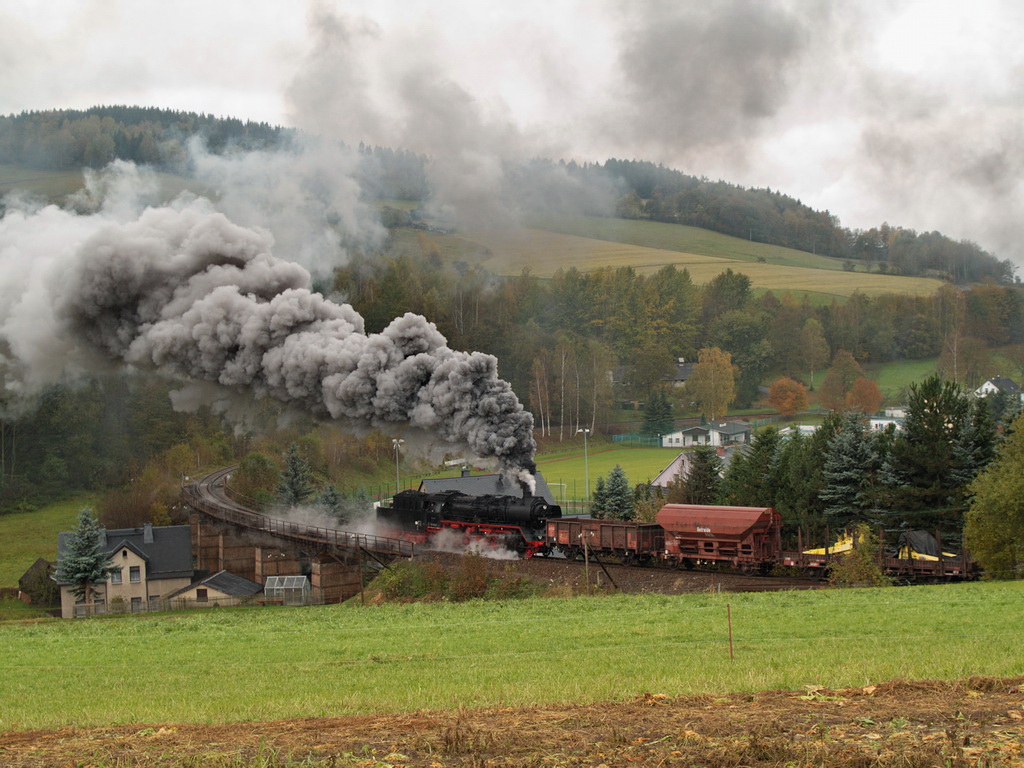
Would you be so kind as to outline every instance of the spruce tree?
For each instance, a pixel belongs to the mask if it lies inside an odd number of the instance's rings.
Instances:
[[[722,462],[714,448],[707,446],[699,446],[692,452],[689,469],[676,491],[670,497],[670,501],[677,503],[707,505],[713,505],[718,503],[720,493]]]
[[[621,465],[616,465],[609,474],[605,489],[605,518],[619,520],[631,520],[634,516],[633,493],[627,477]]]
[[[751,444],[745,450],[736,452],[722,482],[721,493],[723,503],[730,505],[761,507],[774,507],[779,489],[779,479],[778,462],[781,440],[778,430],[773,427],[766,427],[756,433]]]
[[[607,496],[604,477],[598,476],[591,499],[590,513],[592,518],[601,519],[607,517],[606,512],[606,496]]]
[[[109,575],[118,569],[110,564],[110,555],[103,550],[105,543],[101,527],[90,509],[82,509],[79,514],[77,526],[67,542],[67,546],[55,569],[54,575],[58,582],[72,585],[72,589],[76,597],[87,603],[92,603],[92,590],[98,584],[106,580]]]
[[[828,446],[822,471],[823,485],[818,495],[825,506],[824,513],[834,527],[845,527],[853,523],[867,522],[871,517],[875,506],[874,476],[878,461],[874,437],[864,424],[862,417],[856,413],[849,413],[844,415],[841,427],[834,435]]]
[[[311,471],[308,464],[299,453],[296,445],[292,443],[284,457],[285,464],[276,491],[279,502],[286,507],[290,508],[300,506],[314,494],[314,487],[311,480]]]
[[[333,484],[329,484],[320,495],[318,500],[318,504],[326,514],[336,519],[342,523],[346,522],[348,517],[343,507],[343,499],[337,491]]]
[[[646,402],[643,425],[641,429],[642,434],[652,436],[666,435],[672,432],[673,427],[672,408],[671,403],[662,388],[658,388],[651,393]]]

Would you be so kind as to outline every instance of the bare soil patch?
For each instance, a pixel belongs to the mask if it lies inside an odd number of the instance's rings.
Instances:
[[[310,719],[220,725],[142,724],[100,728],[0,733],[0,764],[14,768],[67,765],[122,766],[244,765],[427,766],[489,766],[632,765],[733,767],[738,766],[890,766],[897,767],[1023,766],[1024,706],[1020,679],[973,678],[959,682],[897,681],[861,689],[780,691],[722,696],[671,697],[654,691],[629,701],[525,708],[420,712],[382,716]]]

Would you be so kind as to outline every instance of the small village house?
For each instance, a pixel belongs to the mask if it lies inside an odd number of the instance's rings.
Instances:
[[[703,445],[715,447],[750,443],[752,428],[749,423],[741,421],[719,421],[695,426],[676,431],[662,436],[661,441],[662,447],[680,448]]]
[[[110,563],[118,569],[105,581],[96,586],[92,605],[87,605],[76,597],[71,584],[59,584],[62,617],[72,618],[107,612],[114,606],[114,610],[129,610],[133,612],[148,610],[151,602],[188,586],[193,582],[194,576],[190,525],[155,527],[148,523],[143,528],[101,529],[101,546],[110,556]],[[66,551],[73,532],[58,533],[58,562]]]

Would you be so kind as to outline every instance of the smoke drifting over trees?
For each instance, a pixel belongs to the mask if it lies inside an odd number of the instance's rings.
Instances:
[[[412,313],[396,319],[379,334],[365,334],[363,320],[350,306],[333,303],[310,290],[310,274],[303,266],[272,256],[273,239],[266,230],[238,226],[203,199],[181,199],[174,204],[137,211],[127,199],[110,197],[98,213],[80,216],[54,207],[8,211],[0,224],[0,290],[4,299],[0,314],[0,363],[6,400],[23,398],[74,373],[128,366],[214,387],[214,399],[228,402],[265,396],[359,432],[373,428],[462,447],[480,457],[497,459],[506,470],[530,469],[534,448],[531,414],[525,412],[507,382],[497,377],[495,357],[451,350],[433,324]],[[201,389],[179,392],[178,404],[187,408]],[[132,176],[133,170],[122,166],[121,175]]]

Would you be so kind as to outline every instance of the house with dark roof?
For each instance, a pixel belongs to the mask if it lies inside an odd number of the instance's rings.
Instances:
[[[1024,401],[1024,393],[1019,386],[1011,379],[1003,377],[994,377],[986,381],[979,387],[973,393],[975,397],[984,397],[1001,392],[1005,394],[1017,397]]]
[[[153,600],[191,585],[195,575],[192,556],[191,528],[187,525],[155,527],[147,523],[143,528],[101,529],[99,534],[102,551],[109,554],[110,562],[116,569],[105,581],[96,586],[92,605],[86,605],[74,595],[72,585],[60,583],[62,617],[71,618],[107,612],[115,602],[117,610],[143,611]],[[58,533],[58,563],[68,550],[73,532]]]
[[[504,482],[500,474],[488,474],[472,475],[468,469],[463,469],[459,476],[444,478],[432,478],[422,480],[418,490],[425,493],[437,493],[447,491],[457,491],[472,496],[493,495],[507,495],[522,496],[523,492],[522,487],[517,483],[509,484]],[[550,504],[558,503],[539,470],[536,474],[536,488],[534,495],[542,497]]]
[[[221,571],[194,582],[178,590],[162,596],[161,601],[166,603],[166,608],[187,607],[204,607],[242,605],[250,603],[255,596],[263,592],[263,585],[221,569]]]
[[[665,467],[651,483],[651,485],[667,489],[677,476],[685,476],[690,474],[693,452],[680,452],[677,457]],[[722,472],[726,469],[731,461],[736,446],[717,447],[716,452],[722,463]]]
[[[700,445],[723,446],[750,443],[752,428],[749,423],[742,421],[720,421],[691,427],[662,436],[662,447],[677,447],[681,448]]]

